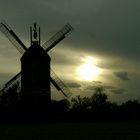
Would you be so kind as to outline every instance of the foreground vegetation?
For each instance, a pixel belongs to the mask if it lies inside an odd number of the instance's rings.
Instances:
[[[114,140],[112,139],[119,140],[139,140],[140,138],[140,123],[136,122],[110,122],[106,122],[80,123],[64,123],[60,122],[62,123],[16,123],[0,124],[0,139],[3,140],[86,140],[84,139],[93,140]]]
[[[140,119],[140,104],[138,100],[130,100],[120,105],[115,104],[110,101],[108,101],[108,97],[105,91],[102,87],[97,87],[92,96],[90,97],[82,97],[78,96],[74,98],[73,98],[69,101],[65,99],[58,101],[52,101],[50,105],[44,104],[40,102],[32,104],[31,102],[27,103],[28,102],[22,103],[22,102],[17,92],[17,85],[15,85],[11,88],[1,96],[0,107],[0,120],[3,121],[56,121],[60,121],[81,122],[110,121],[131,121],[135,120],[139,121]]]

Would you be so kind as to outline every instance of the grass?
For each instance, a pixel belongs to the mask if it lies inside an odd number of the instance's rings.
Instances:
[[[98,122],[94,123],[37,123],[13,124],[15,123],[3,124],[5,123],[0,124],[0,140],[87,140],[115,140],[136,140],[140,139],[140,122],[103,122]]]

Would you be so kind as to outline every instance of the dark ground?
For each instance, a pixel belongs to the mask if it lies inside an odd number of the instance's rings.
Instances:
[[[90,140],[90,139],[95,140],[139,140],[140,138],[140,122],[136,122],[132,121],[134,122],[102,122],[82,123],[33,123],[1,123],[0,126],[0,140],[87,140],[85,139]]]

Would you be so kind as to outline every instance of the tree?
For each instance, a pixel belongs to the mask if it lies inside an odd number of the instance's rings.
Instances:
[[[107,94],[106,94],[104,89],[102,87],[98,87],[95,89],[95,93],[92,95],[91,99],[91,103],[92,107],[106,106],[105,105],[109,102],[107,101],[108,97]]]
[[[15,104],[18,100],[18,93],[19,83],[14,84],[12,87],[11,87],[5,92],[2,94],[1,99],[1,104],[8,105],[8,106],[11,105]]]
[[[90,97],[83,97],[83,98],[79,96],[75,96],[77,97],[71,99],[71,104],[72,108],[81,108],[85,109],[90,106],[91,102],[90,99]]]

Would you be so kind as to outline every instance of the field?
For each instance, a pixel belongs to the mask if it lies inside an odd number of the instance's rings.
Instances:
[[[136,140],[140,139],[140,122],[97,122],[95,123],[23,123],[17,124],[11,123],[3,124],[5,123],[0,124],[0,140],[87,140],[91,140],[89,139],[96,140]]]

